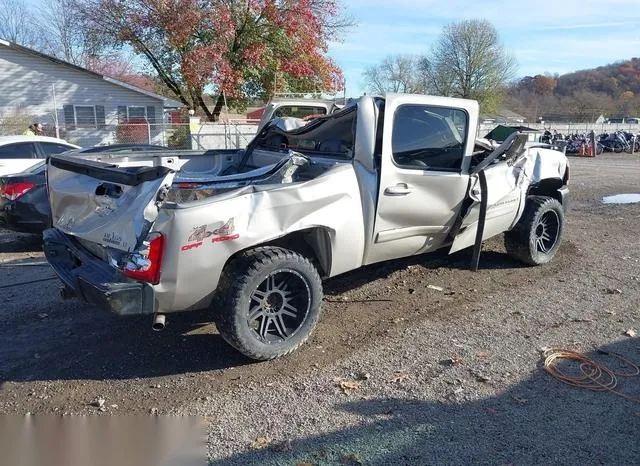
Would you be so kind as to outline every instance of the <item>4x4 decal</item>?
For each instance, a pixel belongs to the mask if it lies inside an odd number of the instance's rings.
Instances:
[[[231,241],[238,239],[241,236],[238,234],[234,234],[235,230],[234,218],[230,218],[226,223],[220,222],[215,224],[203,225],[195,227],[193,229],[187,240],[189,244],[187,244],[181,247],[181,251],[187,251],[198,248],[204,245],[204,240],[210,238],[212,243]]]

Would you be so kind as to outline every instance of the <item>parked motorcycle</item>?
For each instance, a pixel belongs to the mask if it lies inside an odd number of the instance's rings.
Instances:
[[[600,136],[599,141],[603,146],[606,151],[617,153],[621,153],[624,151],[630,153],[634,152],[637,146],[634,147],[638,138],[629,133],[626,134],[620,130],[613,133],[605,133]]]

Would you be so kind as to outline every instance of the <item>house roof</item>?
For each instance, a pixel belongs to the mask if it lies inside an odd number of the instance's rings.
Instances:
[[[262,107],[257,109],[256,109],[246,114],[246,118],[249,119],[260,120],[262,117],[264,113],[266,107]]]
[[[181,102],[141,88],[118,80],[95,72],[71,63],[26,47],[4,40],[0,37],[0,46],[2,46],[17,50],[21,52],[37,56],[58,64],[93,76],[104,81],[127,89],[162,101],[164,108],[180,108],[185,105]]]

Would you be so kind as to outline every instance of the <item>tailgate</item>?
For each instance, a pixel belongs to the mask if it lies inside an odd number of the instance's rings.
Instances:
[[[172,168],[165,166],[164,162],[171,163],[170,157],[165,161],[163,157],[150,158],[152,166],[120,166],[116,163],[106,163],[61,155],[50,157],[47,164],[47,179],[52,218],[52,226],[67,234],[86,240],[126,252],[132,252],[147,235],[156,219],[161,202],[160,192],[171,185],[175,172]]]

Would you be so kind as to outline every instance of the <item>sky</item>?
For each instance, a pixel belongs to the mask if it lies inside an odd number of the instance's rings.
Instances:
[[[516,0],[343,0],[349,15],[355,20],[356,26],[344,38],[342,43],[331,44],[329,54],[341,67],[345,74],[348,96],[363,94],[362,72],[369,66],[377,64],[388,55],[427,53],[446,24],[464,19],[479,18],[487,19],[495,25],[505,48],[514,55],[519,65],[518,76],[548,73],[563,73],[590,68],[634,57],[640,57],[640,0],[539,0],[531,2]]]

